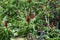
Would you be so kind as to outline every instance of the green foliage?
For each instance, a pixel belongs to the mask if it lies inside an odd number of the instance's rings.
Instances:
[[[0,28],[0,40],[10,40],[10,39],[12,36],[13,35],[10,29],[4,28]]]
[[[51,39],[55,40],[59,40],[60,38],[59,39],[60,34],[59,36],[59,30],[55,29],[51,29],[46,31],[48,32],[45,36],[44,34],[44,39],[47,40],[53,40]],[[49,29],[49,28],[48,27],[48,29]]]
[[[10,22],[7,22],[11,24],[11,26],[7,25],[9,26],[6,26],[12,30],[15,30],[15,32],[18,28],[17,34],[20,35],[20,36],[25,34],[26,35],[31,32],[33,33],[34,29],[33,31],[33,27],[37,29],[38,30],[51,30],[49,28],[45,28],[48,26],[45,27],[46,22],[45,15],[48,20],[49,17],[49,24],[51,20],[54,20],[55,22],[59,22],[60,18],[60,1],[58,0],[32,0],[29,2],[26,0],[0,0],[0,25],[1,27],[4,26],[4,23],[2,22],[6,15],[7,15],[8,18],[5,18]],[[31,14],[34,13],[35,15],[34,19],[29,18],[31,19],[29,25],[28,24],[26,21],[26,14],[29,14],[29,16],[31,16],[30,13]],[[8,35],[7,37],[9,36],[10,38],[9,34],[10,34],[9,32],[11,31],[7,31],[9,30],[5,28],[3,31],[1,29],[2,32],[2,36],[4,32],[5,32],[4,36],[3,37],[5,36],[5,34]],[[54,34],[54,36],[55,36],[54,32],[52,35]],[[15,33],[14,31],[13,33]],[[8,34],[6,34],[7,32]],[[4,38],[1,39],[2,40]],[[56,19],[57,19],[57,20],[56,21]],[[29,26],[29,27],[28,28],[28,26]],[[5,29],[6,29],[7,30],[5,30]],[[7,40],[8,40],[9,39],[7,39]]]

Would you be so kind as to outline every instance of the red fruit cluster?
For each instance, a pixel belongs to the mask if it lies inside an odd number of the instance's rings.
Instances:
[[[4,26],[8,27],[7,26],[7,21],[5,21],[4,24]]]
[[[54,23],[52,21],[50,27],[53,28],[54,27]]]
[[[26,15],[26,20],[29,24],[30,20],[30,16],[28,15]]]
[[[33,19],[35,16],[32,12],[31,18]]]

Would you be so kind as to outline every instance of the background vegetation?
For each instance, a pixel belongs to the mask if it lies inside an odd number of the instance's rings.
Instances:
[[[48,30],[49,29],[48,27],[53,28],[54,26],[57,29],[57,28],[60,29],[59,25],[60,26],[60,0],[0,0],[0,27],[7,27],[7,28],[10,28],[10,30],[12,30],[13,33],[14,33],[14,36],[16,36],[16,35],[23,35],[23,34],[26,35],[31,32],[33,33],[34,31],[33,31],[35,28],[36,30],[45,30],[45,29]],[[45,28],[45,27],[47,27]],[[47,29],[46,28],[47,28]]]

